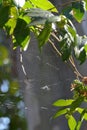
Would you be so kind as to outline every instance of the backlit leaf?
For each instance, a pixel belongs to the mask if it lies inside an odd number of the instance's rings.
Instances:
[[[75,130],[76,124],[77,124],[75,119],[71,114],[68,119],[68,125],[70,130]]]
[[[10,36],[13,32],[16,25],[18,14],[16,7],[10,7],[9,12],[9,19],[5,24],[6,31],[7,31]]]
[[[85,4],[85,8],[87,11],[87,0],[84,0]]]
[[[64,100],[65,99],[60,99],[53,103],[53,106],[58,106],[56,107],[61,106],[67,106],[71,105],[71,103],[75,100],[70,99]]]
[[[84,48],[87,54],[87,43],[86,45],[85,43]]]
[[[58,12],[54,5],[49,1],[47,0],[30,0],[35,6],[45,10],[49,10],[54,12]]]
[[[56,118],[63,115],[67,113],[67,108],[63,108],[65,109],[61,109],[57,111],[53,117],[54,118]]]
[[[23,9],[26,9],[33,8],[33,6],[31,2],[30,1],[26,1],[23,7]]]

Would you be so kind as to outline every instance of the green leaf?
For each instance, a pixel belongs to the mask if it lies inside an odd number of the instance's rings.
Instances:
[[[83,121],[85,114],[85,113],[86,112],[84,108],[83,111],[79,114],[81,114],[80,117],[79,121],[78,121],[76,126],[76,130],[80,130],[81,125]]]
[[[73,18],[71,14],[70,13],[72,9],[72,6],[67,6],[69,7],[65,7],[62,11],[63,15],[64,15],[71,20],[73,20]]]
[[[5,27],[8,34],[11,35],[13,32],[16,25],[17,20],[18,16],[17,8],[13,6],[14,7],[10,7],[9,12],[9,18],[7,22],[5,23]]]
[[[0,0],[0,5],[2,2],[2,0]]]
[[[75,130],[76,124],[77,124],[75,119],[71,114],[68,119],[68,125],[70,130]]]
[[[25,50],[27,49],[30,39],[30,31],[28,27],[27,29],[27,24],[23,19],[19,19],[18,18],[16,27],[14,31],[14,35],[16,42],[15,40],[15,45],[17,48],[18,44],[20,46]]]
[[[78,120],[77,125],[75,129],[77,130],[81,130],[80,129],[82,122],[83,121],[79,121]]]
[[[50,1],[46,0],[30,0],[32,4],[33,3],[36,7],[38,7],[45,10],[49,10],[54,12],[58,12],[56,8]]]
[[[87,50],[87,37],[85,36],[81,36],[77,35],[76,38],[77,36],[77,44],[74,49],[75,55],[81,62],[82,63],[86,60]]]
[[[78,59],[80,60],[80,64],[84,63],[84,62],[86,59],[86,53],[84,47],[83,50],[80,51],[79,58]]]
[[[3,7],[1,5],[0,10],[0,27],[2,28],[8,20],[9,18],[9,6]]]
[[[60,99],[53,103],[53,106],[58,106],[56,107],[63,106],[67,106],[71,105],[74,100],[70,99],[64,100],[65,99]]]
[[[87,42],[84,46],[84,48],[87,54]]]
[[[23,9],[26,9],[33,8],[33,6],[31,2],[29,1],[25,2],[25,3],[23,7]]]
[[[70,39],[71,39],[73,47],[74,46],[76,45],[76,30],[69,26],[65,26],[67,27],[66,30],[68,34]],[[73,43],[74,43],[74,44],[73,45]]]
[[[67,22],[68,19],[63,15],[61,15],[60,14],[59,19],[57,22],[58,29],[59,28],[64,30],[64,26],[67,25],[68,20]]]
[[[87,122],[87,111],[84,115],[84,118]]]
[[[73,2],[72,5],[72,9],[71,13],[75,19],[79,22],[81,22],[83,18],[85,11],[84,5],[83,1],[79,2]]]
[[[39,48],[41,49],[42,46],[48,41],[50,34],[52,27],[51,29],[52,25],[53,24],[48,24],[50,23],[46,22],[44,27],[40,34],[39,33],[38,40]]]
[[[68,46],[68,42],[66,38],[65,42],[66,42],[62,48],[61,50],[62,56],[63,61],[64,61],[68,60],[71,54],[71,47]],[[69,42],[70,42],[70,41],[69,40]]]
[[[31,19],[31,23],[29,23],[29,26],[36,25],[38,25],[45,24],[45,23],[47,20],[49,18],[53,16],[54,16],[51,12],[47,11],[37,8],[33,8],[29,9],[25,11],[25,15],[29,16]]]
[[[39,17],[43,18],[47,18],[53,16],[54,16],[51,12],[44,10],[43,10],[39,8],[30,8],[32,9],[28,9],[25,11],[25,15],[26,14],[31,17],[34,18],[41,18]]]
[[[67,113],[68,109],[69,108],[63,108],[65,109],[61,109],[57,111],[53,117],[54,118],[56,118],[63,115]]]
[[[87,9],[87,0],[84,0],[85,4],[84,3],[85,6],[86,11]]]
[[[77,108],[76,111],[77,111],[81,114],[84,110],[84,108]],[[85,110],[84,119],[87,120],[87,110]]]
[[[76,108],[78,108],[80,106],[84,99],[84,97],[79,97],[74,101],[72,102],[70,110],[72,112],[76,110]]]
[[[81,114],[83,110],[83,108],[78,108],[80,107],[76,108],[76,112],[77,111]]]
[[[28,25],[31,21],[30,17],[26,16],[20,16],[19,18],[23,19]]]

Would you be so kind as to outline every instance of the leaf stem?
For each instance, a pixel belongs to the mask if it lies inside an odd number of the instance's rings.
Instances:
[[[59,56],[61,56],[62,55],[54,44],[50,39],[48,40],[49,42],[52,46]]]

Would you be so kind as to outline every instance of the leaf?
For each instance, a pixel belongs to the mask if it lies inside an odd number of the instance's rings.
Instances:
[[[50,1],[46,0],[30,0],[32,4],[33,3],[36,7],[38,7],[45,10],[49,10],[54,12],[58,12],[56,8]]]
[[[84,108],[77,108],[76,111],[77,111],[81,114],[84,110]],[[87,120],[87,110],[85,110],[84,119]]]
[[[79,1],[81,2],[73,2],[72,5],[72,9],[71,13],[74,18],[80,23],[82,21],[85,11],[84,5],[83,1]]]
[[[84,46],[84,48],[87,54],[87,42]]]
[[[68,125],[70,130],[75,130],[76,124],[77,124],[75,119],[71,114],[68,119]]]
[[[81,114],[80,117],[79,121],[78,121],[76,126],[76,130],[80,130],[81,125],[83,121],[85,114],[85,109],[83,109],[83,111],[79,114]]]
[[[63,106],[67,106],[71,105],[74,100],[70,99],[64,100],[65,99],[60,99],[53,103],[53,106],[58,106],[56,107]]]
[[[1,5],[0,10],[0,27],[2,28],[8,20],[9,18],[9,6],[3,7]],[[2,14],[3,14],[3,15],[2,16]]]
[[[33,18],[37,18],[35,17],[39,18],[41,17],[42,18],[47,18],[53,16],[54,16],[51,12],[43,10],[39,8],[30,8],[32,9],[28,9],[25,11],[25,15],[26,14],[31,17]]]
[[[14,44],[15,44],[16,48],[17,46],[21,46],[25,51],[27,49],[30,39],[30,34],[29,36],[30,32],[29,28],[25,27],[27,26],[27,23],[22,19],[18,19],[17,22],[16,29],[15,27],[14,34],[15,40],[16,40]]]
[[[33,8],[33,6],[31,2],[30,1],[26,1],[23,7],[23,9],[26,9]]]
[[[63,15],[64,15],[71,20],[73,20],[73,18],[71,14],[70,13],[72,9],[72,6],[67,6],[69,7],[65,7],[62,11]]]
[[[83,50],[80,51],[79,58],[78,59],[80,60],[80,64],[84,63],[84,62],[86,59],[86,53],[84,47]]]
[[[49,23],[55,23],[59,21],[60,21],[60,16],[53,16],[55,15],[48,17],[47,20]]]
[[[71,54],[71,47],[68,46],[68,42],[66,38],[66,41],[64,42],[66,42],[62,48],[61,50],[62,56],[63,61],[64,61],[68,60]]]
[[[42,46],[48,41],[50,34],[52,27],[51,29],[52,25],[53,24],[49,24],[48,22],[46,22],[44,27],[42,31],[40,33],[38,37],[38,42],[40,50]]]
[[[84,2],[85,8],[86,11],[87,9],[87,0],[84,0],[85,4]]]
[[[29,16],[31,19],[31,23],[29,23],[29,26],[36,25],[38,25],[45,24],[45,23],[47,20],[49,18],[53,16],[54,16],[51,12],[47,11],[37,8],[33,8],[29,9],[25,11],[25,15]]]
[[[78,108],[79,107],[84,99],[83,97],[79,97],[74,101],[72,103],[70,109],[71,112],[75,111],[77,107]]]
[[[63,108],[65,109],[61,109],[57,111],[53,117],[54,118],[56,118],[63,115],[67,113],[68,108]]]
[[[84,37],[78,35],[76,36],[77,38],[77,44],[74,49],[75,55],[81,62],[82,63],[86,60],[87,50],[87,37],[86,36],[82,36]]]
[[[2,2],[2,0],[0,0],[0,5]]]
[[[84,115],[84,118],[87,122],[87,111]]]
[[[57,16],[50,16],[52,17],[44,18],[40,17],[36,18],[33,18],[30,24],[29,25],[29,26],[40,25],[44,25],[46,21],[49,23],[54,23],[58,21],[59,17]]]
[[[28,25],[31,21],[30,17],[26,16],[20,16],[19,18],[24,20]]]
[[[78,121],[77,123],[76,130],[80,130],[80,129],[82,122],[83,121]]]
[[[18,13],[16,7],[10,7],[9,12],[9,18],[7,22],[5,23],[5,27],[8,34],[11,35],[13,32],[16,25],[17,20],[18,16]]]
[[[75,46],[76,44],[76,30],[69,26],[65,26],[67,27],[66,30],[68,34],[70,39],[71,39],[72,43],[75,43],[71,45]]]

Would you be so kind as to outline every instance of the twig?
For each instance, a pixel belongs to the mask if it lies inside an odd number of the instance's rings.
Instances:
[[[52,41],[50,39],[48,40],[49,42],[52,46],[59,56],[61,56],[61,54]]]
[[[71,56],[69,59],[69,60],[71,64],[74,69],[74,72],[77,78],[79,78],[79,76],[82,80],[83,77],[79,71],[78,70],[75,64],[73,57]]]
[[[55,35],[56,34],[52,32],[51,34],[59,43],[60,41],[60,39]]]

